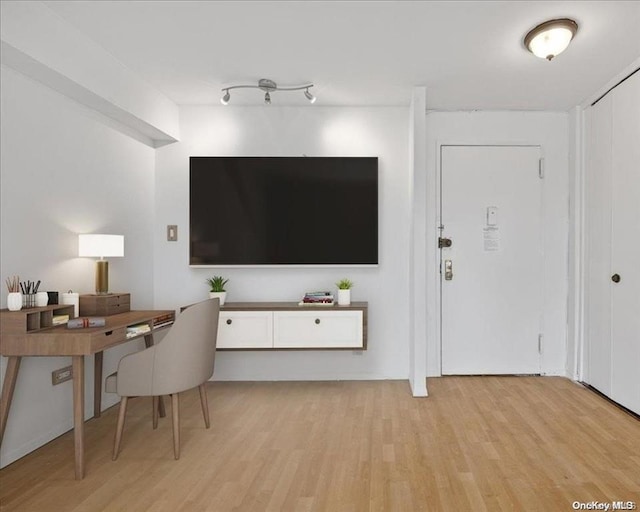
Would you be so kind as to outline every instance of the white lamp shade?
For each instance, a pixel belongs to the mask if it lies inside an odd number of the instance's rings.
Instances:
[[[80,234],[78,242],[78,255],[81,257],[124,257],[124,236],[120,235],[98,234]]]
[[[568,46],[573,36],[572,32],[565,28],[555,28],[542,33],[532,39],[530,43],[530,49],[533,54],[541,58],[547,58],[550,56],[556,56],[565,50]]]

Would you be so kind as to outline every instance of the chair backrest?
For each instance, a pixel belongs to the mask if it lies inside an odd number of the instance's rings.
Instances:
[[[219,313],[219,299],[214,298],[190,306],[177,316],[175,321],[164,338],[154,347],[155,353],[153,364],[151,390],[151,395],[163,395],[175,393],[194,388],[207,381],[213,374],[215,360]]]

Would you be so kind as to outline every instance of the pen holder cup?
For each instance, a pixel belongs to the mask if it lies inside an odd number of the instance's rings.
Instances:
[[[23,294],[22,299],[22,304],[23,308],[32,308],[36,307],[36,294]]]

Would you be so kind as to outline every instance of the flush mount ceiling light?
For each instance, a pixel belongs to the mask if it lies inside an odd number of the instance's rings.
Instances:
[[[578,30],[578,25],[574,20],[565,18],[547,21],[537,26],[527,33],[524,39],[524,46],[531,52],[538,57],[551,60],[566,49]]]
[[[308,91],[315,84],[311,83],[297,86],[279,86],[273,81],[269,79],[260,79],[257,85],[248,84],[246,85],[236,85],[220,89],[225,93],[221,99],[221,102],[224,106],[228,104],[230,100],[230,90],[242,88],[250,88],[259,89],[265,92],[264,100],[265,104],[271,104],[271,92],[278,91],[295,91],[304,90],[304,95],[307,99],[312,104],[316,101],[316,97]]]

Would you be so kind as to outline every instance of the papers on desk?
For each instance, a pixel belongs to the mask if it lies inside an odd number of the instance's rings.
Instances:
[[[144,324],[140,324],[127,327],[126,332],[126,337],[131,338],[142,335],[151,331],[150,325],[146,323],[142,323]]]

